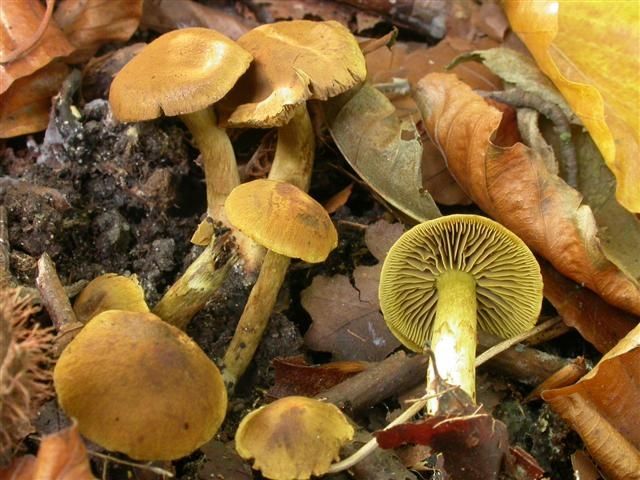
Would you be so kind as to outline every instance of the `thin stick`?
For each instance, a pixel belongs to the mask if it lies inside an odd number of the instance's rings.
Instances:
[[[153,473],[171,478],[175,476],[173,473],[160,467],[158,467],[151,465],[137,463],[117,458],[112,456],[87,449],[87,453],[92,456],[108,461],[140,469],[145,470],[151,471]]]
[[[393,421],[388,424],[383,430],[387,430],[399,424],[404,423],[413,417],[425,407],[430,399],[438,397],[448,392],[460,388],[457,386],[453,386],[444,390],[430,394],[426,394],[416,400],[414,404],[409,407]],[[332,465],[327,473],[335,473],[349,469],[371,454],[378,446],[377,439],[374,437],[351,456],[343,460]]]
[[[49,315],[56,329],[60,331],[63,327],[71,325],[78,322],[68,297],[58,276],[55,266],[47,253],[43,253],[37,263],[38,272],[36,280],[36,284],[39,291],[42,303]]]
[[[0,281],[4,279],[10,279],[10,249],[8,227],[8,218],[7,211],[4,205],[0,205]]]
[[[548,320],[528,331],[504,341],[488,349],[476,357],[475,362],[475,366],[476,368],[495,356],[528,338],[538,334],[543,331],[555,326],[562,321],[560,317],[555,317],[549,320]]]

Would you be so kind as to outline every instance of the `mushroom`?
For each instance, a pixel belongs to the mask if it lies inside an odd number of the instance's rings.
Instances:
[[[482,330],[505,339],[531,329],[537,320],[542,300],[542,281],[539,266],[534,256],[521,239],[500,224],[486,218],[474,215],[451,215],[421,223],[403,234],[390,249],[382,269],[379,289],[380,305],[388,327],[405,346],[420,353],[429,343],[435,356],[438,371],[447,382],[459,386],[475,399],[475,377],[476,325]],[[428,374],[430,384],[435,375],[431,367]]]
[[[107,310],[122,310],[140,312],[150,312],[144,297],[144,292],[135,275],[129,277],[110,273],[106,273],[95,278],[87,284],[76,298],[73,309],[78,321],[85,324],[93,317]]]
[[[116,75],[111,85],[109,99],[112,110],[116,118],[124,122],[151,120],[159,117],[163,114],[170,116],[179,115],[190,131],[201,152],[207,192],[207,216],[226,225],[223,206],[226,196],[240,181],[232,145],[225,130],[218,126],[215,112],[210,106],[227,94],[252,61],[251,55],[236,43],[214,30],[203,28],[185,28],[162,35],[149,44]],[[204,219],[191,241],[200,245],[207,245],[213,233],[212,223]],[[238,233],[236,238],[241,256],[253,259],[255,245]]]
[[[171,460],[187,455],[209,440],[219,428],[226,414],[227,397],[221,375],[216,366],[188,336],[151,313],[111,310],[102,313],[90,320],[62,353],[54,369],[54,384],[59,403],[66,414],[76,419],[81,433],[94,442],[110,450],[121,452],[137,460]]]
[[[232,390],[238,379],[246,370],[261,339],[292,257],[312,263],[322,262],[337,245],[337,233],[329,216],[322,206],[300,189],[288,183],[262,179],[243,184],[235,188],[228,197],[225,206],[227,217],[232,224],[254,240],[268,249],[256,282],[250,294],[233,337],[223,359],[223,375],[228,388]]]
[[[253,467],[261,472],[267,478],[277,480],[308,479],[313,475],[322,475],[328,471],[331,463],[339,458],[340,448],[353,438],[354,430],[347,419],[336,406],[306,397],[292,396],[279,399],[248,414],[240,423],[235,436],[236,450],[241,457],[248,460],[255,459]]]
[[[316,22],[305,20],[293,20],[262,25],[250,31],[238,39],[238,43],[254,56],[254,61],[246,73],[221,103],[221,115],[228,126],[266,128],[279,127],[276,151],[269,179],[290,182],[302,190],[308,191],[315,150],[315,139],[313,129],[306,106],[306,100],[326,100],[350,89],[363,82],[366,76],[366,67],[364,57],[355,38],[346,27],[335,21]]]

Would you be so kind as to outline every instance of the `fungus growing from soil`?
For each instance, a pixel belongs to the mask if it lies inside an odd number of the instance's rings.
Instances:
[[[298,258],[311,263],[323,262],[337,245],[337,233],[329,216],[322,206],[300,189],[288,183],[269,180],[256,180],[241,185],[232,191],[225,204],[229,221],[248,236],[268,249],[257,280],[250,294],[231,342],[225,354],[223,372],[228,388],[232,389],[249,364],[261,339],[287,271],[291,258]]]
[[[121,452],[137,460],[171,460],[187,455],[209,440],[219,428],[226,414],[227,396],[220,373],[215,365],[187,335],[150,313],[111,310],[102,313],[90,320],[63,352],[54,369],[54,383],[59,403],[66,414],[76,419],[81,433],[89,439],[110,450]]]
[[[452,215],[421,223],[403,234],[389,251],[382,269],[379,291],[381,309],[388,327],[405,346],[414,351],[420,352],[430,343],[440,373],[447,382],[459,386],[475,399],[475,377],[476,327],[505,339],[533,328],[540,310],[542,299],[542,281],[539,266],[534,256],[521,239],[500,224],[486,218],[474,215]],[[429,381],[433,380],[433,369],[429,368]]]
[[[144,292],[135,275],[130,277],[111,273],[107,273],[97,277],[88,283],[76,298],[73,309],[78,321],[85,324],[93,317],[107,310],[123,310],[135,312],[150,312],[144,297]]]
[[[246,73],[221,103],[221,109],[227,125],[235,127],[269,128],[279,127],[276,151],[269,178],[291,183],[304,191],[308,190],[315,151],[315,141],[314,132],[306,106],[306,100],[325,100],[344,92],[363,82],[366,76],[366,67],[364,57],[355,38],[346,27],[335,21],[316,22],[305,20],[294,20],[262,25],[250,31],[238,39],[238,43],[253,55],[254,61]]]
[[[252,60],[252,55],[231,40],[214,30],[202,28],[186,28],[163,34],[148,45],[117,74],[111,85],[109,99],[114,115],[121,121],[141,121],[155,119],[164,114],[170,116],[178,115],[187,126],[201,152],[207,192],[207,216],[227,225],[223,207],[225,198],[232,189],[240,183],[233,147],[224,129],[218,127],[216,115],[211,106],[228,93],[241,75],[245,73]],[[200,225],[192,241],[200,245],[208,245],[213,231],[211,223],[205,219]],[[238,248],[242,256],[248,256],[255,244],[242,235],[237,235]]]
[[[285,397],[251,412],[241,421],[235,436],[236,450],[241,457],[248,460],[254,458],[254,468],[261,471],[266,478],[277,480],[307,479],[314,475],[322,475],[328,471],[332,462],[339,459],[340,448],[353,438],[354,430],[346,418],[336,406],[306,397],[291,396]]]

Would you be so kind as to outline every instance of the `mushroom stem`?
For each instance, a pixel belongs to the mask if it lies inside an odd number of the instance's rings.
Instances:
[[[270,315],[277,299],[277,295],[284,280],[291,259],[270,250],[266,254],[257,281],[252,289],[229,346],[223,358],[223,378],[229,392],[232,392],[238,380],[247,369],[260,342],[264,331],[267,326]]]
[[[460,271],[453,270],[442,273],[437,280],[438,301],[431,339],[431,346],[437,365],[438,372],[445,381],[453,385],[458,385],[475,400],[475,368],[474,364],[476,349],[476,326],[477,316],[476,285],[472,274]],[[436,378],[433,368],[429,367],[427,375],[427,386],[431,385]],[[437,409],[437,398],[428,407],[431,414]]]
[[[207,216],[231,229],[235,238],[240,256],[244,261],[244,269],[254,273],[261,260],[264,250],[249,238],[231,226],[227,219],[224,209],[224,203],[229,193],[240,184],[240,180],[233,148],[225,129],[218,127],[216,115],[213,108],[206,108],[192,113],[182,114],[180,117],[191,133],[200,151],[205,178],[207,199]],[[213,225],[206,218],[198,227],[191,240],[195,244],[203,246],[208,245],[213,235]]]
[[[269,175],[269,179],[288,182],[306,192],[308,192],[315,153],[315,137],[312,124],[305,103],[297,106],[294,115],[290,121],[278,129],[278,140],[272,166]]]
[[[220,267],[220,258],[225,256],[223,251],[229,237],[225,236],[215,238],[188,268],[184,273],[169,289],[153,309],[153,313],[168,323],[185,330],[189,322],[204,306],[211,298],[213,294],[224,282],[231,267],[235,263],[235,258],[230,258]]]

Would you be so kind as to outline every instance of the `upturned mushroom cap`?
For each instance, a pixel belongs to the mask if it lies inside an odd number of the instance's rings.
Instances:
[[[337,232],[326,210],[310,196],[298,188],[286,182],[261,179],[242,184],[234,189],[229,195],[225,203],[225,212],[231,224],[258,243],[275,252],[288,257],[301,259],[311,263],[322,262],[337,245]]]
[[[344,92],[363,82],[366,76],[366,67],[364,57],[355,38],[347,28],[335,21],[316,22],[305,20],[294,20],[262,25],[250,31],[238,39],[238,43],[253,55],[255,61],[224,102],[222,108],[228,116],[227,125],[264,128],[280,126],[288,122],[294,113],[295,106],[309,99],[325,100]]]
[[[110,450],[122,452],[137,460],[172,460],[189,454],[211,438],[221,425],[226,412],[227,396],[220,373],[215,365],[187,335],[152,314],[111,310],[94,317],[65,349],[57,362],[54,372],[54,384],[60,405],[69,416],[77,419],[80,432],[89,439]]]
[[[130,277],[109,273],[99,276],[89,282],[76,298],[73,309],[78,321],[86,323],[95,316],[107,310],[124,310],[132,312],[150,312],[144,297],[144,292],[135,275]]]
[[[252,60],[251,55],[232,40],[213,30],[204,28],[187,28],[169,32],[159,37],[148,45],[117,74],[111,85],[109,99],[113,113],[120,121],[139,121],[155,119],[164,114],[170,116],[195,112],[216,102],[229,92],[238,79],[247,69]]]
[[[296,396],[282,398],[250,413],[241,421],[235,436],[236,450],[243,459],[254,459],[254,468],[261,471],[266,478],[278,480],[307,479],[312,475],[321,475],[327,472],[331,463],[339,458],[340,448],[354,436],[354,430],[340,410],[333,405],[309,398]]]
[[[506,339],[528,330],[535,324],[541,307],[542,295],[542,281],[539,266],[534,256],[521,239],[500,224],[484,217],[473,215],[451,215],[421,223],[403,234],[391,248],[385,260],[381,275],[379,290],[381,309],[389,328],[404,345],[415,351],[421,351],[430,339],[438,298],[436,286],[437,278],[441,273],[452,270],[467,272],[475,279],[476,287],[478,328]]]

